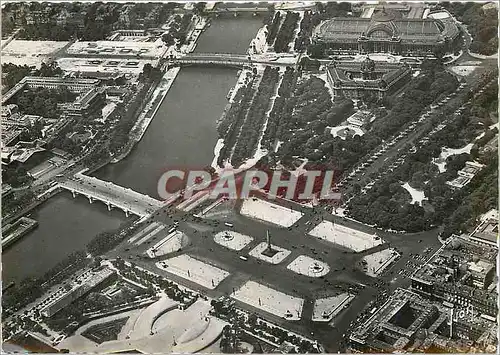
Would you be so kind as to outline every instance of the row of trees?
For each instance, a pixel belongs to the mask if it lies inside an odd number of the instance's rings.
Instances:
[[[46,22],[39,22],[32,24],[24,24],[19,34],[20,38],[31,40],[50,40],[67,41],[76,38],[90,41],[97,40],[101,40],[108,36],[113,30],[113,24],[118,22],[121,6],[102,6],[101,2],[88,5],[83,5],[80,10],[86,10],[82,23],[74,23],[70,21],[66,23],[58,23],[56,20],[57,16],[65,11],[65,7],[60,5],[51,7],[51,14],[44,15],[46,18]],[[34,11],[43,11],[44,7]]]
[[[230,158],[233,148],[236,144],[242,126],[247,112],[250,106],[254,91],[253,86],[255,79],[255,75],[248,74],[246,81],[246,84],[239,88],[232,103],[229,108],[226,109],[225,114],[221,122],[219,122],[218,129],[219,137],[224,139],[224,145],[219,154],[218,164],[221,166],[223,161]]]
[[[317,11],[313,14],[311,22],[311,27],[313,28],[317,26],[321,21],[335,17],[346,17],[351,10],[351,4],[347,2],[333,2],[321,3],[316,3]],[[320,59],[326,57],[327,45],[324,43],[308,43],[307,50],[308,55],[312,58]]]
[[[157,81],[161,79],[162,75],[161,69],[158,66],[154,67],[149,63],[146,63],[143,68],[143,70],[139,77],[140,81],[145,82],[150,82]]]
[[[456,80],[443,71],[441,66],[424,65],[422,75],[424,79],[418,80],[409,87],[396,106],[391,110],[379,110],[377,119],[374,125],[374,129],[361,136],[348,137],[344,140],[338,137],[333,137],[325,127],[339,125],[352,111],[352,101],[331,101],[329,93],[322,80],[313,77],[297,85],[290,95],[280,95],[276,100],[263,141],[264,146],[271,148],[276,144],[276,138],[283,142],[277,152],[262,159],[261,163],[272,165],[279,161],[286,166],[293,167],[295,157],[307,158],[310,163],[320,163],[341,172],[350,168],[384,139],[398,131],[402,125],[418,116],[424,107],[443,95],[449,93],[457,84]],[[290,72],[284,76],[283,85],[287,85]]]
[[[305,52],[311,42],[311,38],[314,27],[318,25],[320,21],[320,16],[318,12],[313,13],[312,11],[308,10],[304,12],[304,16],[300,24],[300,30],[294,44],[294,50],[298,52]]]
[[[278,97],[275,99],[273,107],[270,113],[267,125],[262,140],[262,145],[268,149],[269,151],[273,149],[276,142],[278,128],[282,119],[285,108],[285,104],[287,100],[292,94],[294,88],[299,74],[291,67],[287,67],[283,76],[282,81],[278,90]]]
[[[270,46],[274,43],[274,39],[275,40],[279,30],[281,17],[281,13],[280,12],[276,12],[273,19],[271,23],[268,24],[268,32],[266,40],[267,40],[267,44]]]
[[[347,2],[325,2],[327,3],[318,2],[316,4],[317,10],[320,15],[320,20],[324,20],[329,19],[335,17],[346,17],[351,10],[351,3]]]
[[[290,43],[292,41],[299,17],[299,14],[294,12],[287,12],[285,19],[282,24],[274,42],[274,49],[276,53],[288,52]]]
[[[68,277],[76,271],[87,265],[89,261],[86,257],[85,253],[80,250],[69,255],[41,277],[29,277],[16,284],[2,295],[2,305],[4,312],[2,312],[2,318],[4,319],[16,311],[24,307],[35,300],[51,287],[59,283]]]
[[[279,72],[278,68],[266,67],[262,78],[254,98],[246,116],[246,118],[242,126],[241,131],[235,146],[232,158],[232,162],[234,166],[238,166],[246,159],[250,157],[255,153],[261,134],[261,127],[263,127],[266,111],[268,110],[270,101],[276,86],[279,79]]]
[[[468,227],[473,226],[478,215],[494,207],[497,202],[498,188],[492,181],[497,178],[497,168],[498,162],[495,154],[480,152],[479,148],[490,140],[475,140],[479,133],[490,124],[489,117],[478,117],[473,114],[477,105],[490,95],[494,95],[495,89],[490,89],[472,101],[472,106],[447,124],[441,131],[431,137],[428,143],[416,152],[408,156],[405,162],[391,174],[385,176],[365,194],[356,196],[350,203],[349,212],[355,219],[384,228],[388,228],[413,232],[430,229],[438,225],[445,225],[444,237],[464,231]],[[465,161],[476,160],[488,166],[462,189],[452,189],[446,182],[456,178],[459,170],[465,166]],[[443,147],[460,148],[472,141],[475,143],[469,154],[465,153],[448,157],[445,172],[440,173],[433,160],[439,156]],[[410,194],[400,186],[402,181],[408,181],[411,187],[423,190],[429,205],[425,208],[411,204]],[[435,119],[435,126],[449,117],[445,114]],[[496,129],[486,131],[485,136],[491,137],[495,135]]]
[[[2,198],[2,218],[18,213],[24,208],[26,208],[31,202],[35,201],[36,195],[29,189],[24,189],[26,190],[17,191],[9,195]],[[31,178],[26,175],[20,175],[17,179],[25,184],[31,182]],[[4,171],[7,168],[2,168],[2,176]],[[1,180],[5,183],[5,180]]]
[[[2,168],[2,183],[7,184],[15,188],[22,186],[30,182],[31,180],[27,174],[27,169],[20,164],[11,164]]]
[[[443,97],[448,95],[457,88],[459,83],[453,75],[447,72],[438,64],[433,64],[428,68],[422,65],[422,74],[410,82],[402,97],[393,97],[385,100],[386,107],[392,108],[389,114],[374,121],[371,127],[371,134],[382,139],[386,139],[398,131],[403,125],[417,117],[424,108],[428,106],[433,102],[439,100]]]
[[[108,120],[115,120],[117,123],[113,130],[109,132],[107,141],[109,142],[108,148],[111,155],[119,155],[125,147],[130,143],[130,136],[131,130],[135,124],[139,113],[142,108],[148,100],[148,93],[151,94],[150,89],[162,76],[153,74],[147,77],[143,73],[143,77],[148,81],[140,84],[137,91],[130,93],[128,93],[124,100],[126,105],[117,107]]]
[[[498,50],[498,38],[497,34],[498,22],[498,11],[497,7],[485,8],[484,3],[462,2],[451,2],[449,3],[442,3],[443,8],[444,7],[457,17],[457,19],[467,25],[467,28],[471,35],[473,40],[469,49],[474,52],[486,55],[490,55],[496,53]]]
[[[103,232],[94,237],[86,246],[87,251],[93,256],[95,257],[103,254],[114,248],[122,241],[124,237],[118,233],[118,229],[114,231],[109,231]]]

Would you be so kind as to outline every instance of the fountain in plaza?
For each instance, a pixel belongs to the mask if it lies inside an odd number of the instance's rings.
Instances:
[[[234,238],[234,236],[228,233],[226,233],[223,235],[223,239],[227,241],[233,240]]]
[[[316,262],[313,262],[309,267],[310,271],[314,274],[316,274],[320,273],[324,270],[324,266],[323,266]]]

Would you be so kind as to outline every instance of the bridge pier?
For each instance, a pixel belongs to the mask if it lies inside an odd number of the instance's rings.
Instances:
[[[71,179],[64,182],[60,183],[60,187],[69,191],[75,199],[79,195],[86,197],[92,205],[96,200],[104,203],[109,211],[117,208],[123,211],[128,218],[131,215],[137,215],[143,218],[153,210],[161,205],[160,201],[154,199],[149,196],[140,194],[132,190],[107,182],[103,182],[94,178],[83,175],[77,175],[77,179]],[[89,187],[93,184],[93,188]]]

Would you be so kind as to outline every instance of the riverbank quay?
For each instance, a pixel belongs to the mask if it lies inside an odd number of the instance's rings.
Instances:
[[[11,224],[7,224],[2,227],[2,251],[7,248],[15,242],[37,227],[38,223],[37,221],[26,217],[22,217]]]
[[[143,109],[130,133],[131,138],[124,150],[120,155],[112,159],[111,163],[117,163],[129,155],[134,147],[142,138],[155,116],[161,104],[167,95],[181,68],[179,67],[168,68],[160,81],[151,94],[148,94],[147,104]],[[184,45],[180,48],[180,53],[174,50],[172,55],[177,56],[182,56],[193,51],[201,34],[209,23],[208,19],[201,17],[195,16],[194,20],[186,40],[188,44]]]
[[[180,67],[175,67],[166,71],[159,83],[153,91],[145,107],[144,107],[135,124],[132,128],[130,134],[131,137],[124,151],[117,157],[112,159],[110,163],[116,163],[127,157],[133,148],[142,138],[147,129],[153,120],[161,104],[167,95],[180,70]]]

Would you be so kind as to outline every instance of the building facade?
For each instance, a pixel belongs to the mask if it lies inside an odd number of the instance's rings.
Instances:
[[[457,308],[464,313],[460,316],[455,315],[456,309],[446,307],[438,302],[434,302],[412,291],[404,289],[397,289],[385,304],[380,307],[370,318],[352,332],[349,339],[350,352],[395,353],[460,352],[471,352],[473,344],[488,335],[492,329],[497,329],[494,320],[485,319],[479,316],[478,312],[461,307]],[[493,340],[487,341],[482,345],[483,348],[496,342]],[[482,348],[480,352],[485,352]]]
[[[460,307],[467,307],[472,306],[476,311],[488,316],[496,317],[498,313],[497,294],[495,288],[491,288],[494,277],[497,250],[472,243],[464,238],[456,237],[446,244],[421,268],[411,277],[411,286],[413,291],[431,300],[443,302]]]
[[[75,102],[67,104],[62,104],[60,105],[66,115],[71,118],[81,119],[82,117],[91,115],[96,114],[100,115],[102,113],[100,111],[105,104],[106,94],[104,88],[98,87],[92,89],[78,97]]]
[[[361,18],[355,17],[335,18],[322,22],[313,32],[313,43],[322,44],[327,54],[347,54],[388,53],[407,56],[431,56],[438,51],[444,52],[453,52],[459,38],[459,30],[451,17],[446,19],[428,18],[403,18],[400,12],[387,10],[383,8],[373,14],[372,18]]]
[[[2,97],[2,105],[7,104],[9,100],[13,97],[20,91],[26,87],[33,88],[39,88],[56,89],[60,87],[64,87],[73,92],[80,93],[88,91],[97,86],[101,82],[97,79],[66,78],[54,77],[42,77],[26,76],[6,93]]]
[[[341,61],[333,61],[327,68],[327,80],[334,93],[334,97],[346,97],[350,99],[366,99],[370,98],[378,100],[383,99],[386,95],[390,95],[411,79],[411,68],[405,64],[381,62],[376,62],[367,57],[363,62]]]

